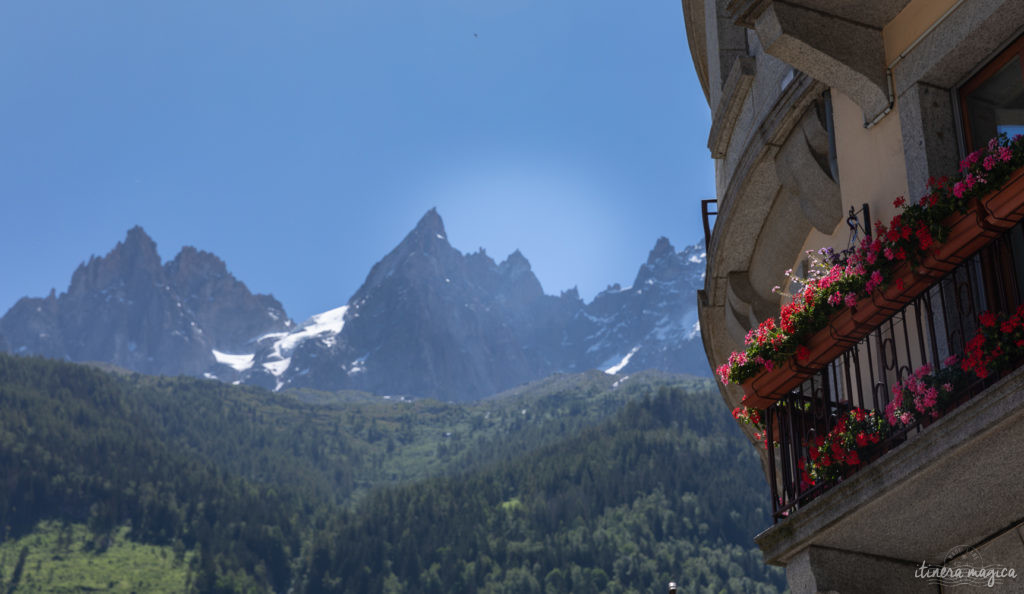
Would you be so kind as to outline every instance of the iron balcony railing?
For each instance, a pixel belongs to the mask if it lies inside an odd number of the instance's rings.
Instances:
[[[799,462],[809,458],[809,443],[833,429],[841,415],[854,408],[878,411],[881,415],[892,398],[892,385],[906,379],[914,370],[927,363],[938,370],[950,355],[963,355],[968,340],[977,333],[978,315],[985,311],[1008,313],[1015,311],[1024,296],[1024,230],[1018,225],[974,254],[798,387],[765,410],[769,472],[774,518],[777,522],[836,484],[808,484],[802,480]],[[892,434],[876,447],[887,449],[905,440],[908,433],[920,431],[922,427],[915,425]],[[976,395],[997,379],[975,380],[964,389],[964,398]]]

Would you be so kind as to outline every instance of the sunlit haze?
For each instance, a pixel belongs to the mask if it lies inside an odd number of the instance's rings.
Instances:
[[[0,236],[0,315],[20,297],[65,291],[74,267],[91,255],[105,255],[136,224],[150,233],[166,261],[185,244],[216,253],[252,291],[273,293],[297,321],[345,303],[377,260],[395,246],[429,208],[438,207],[452,244],[463,252],[483,248],[499,262],[516,248],[524,252],[548,294],[577,286],[585,300],[612,283],[629,284],[658,237],[667,235],[678,248],[702,238],[698,200],[715,196],[712,165],[706,146],[710,115],[689,58],[679,2],[408,0],[357,0],[338,2],[144,2],[8,2],[0,6],[0,130],[0,193],[3,197],[3,232]]]

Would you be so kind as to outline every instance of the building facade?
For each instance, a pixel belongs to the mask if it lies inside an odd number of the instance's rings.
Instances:
[[[716,166],[717,212],[708,241],[705,288],[699,292],[700,325],[708,360],[716,368],[747,348],[751,334],[787,304],[785,270],[797,279],[811,275],[807,252],[831,246],[836,252],[878,237],[877,223],[890,224],[903,207],[966,180],[963,160],[1001,134],[1004,143],[1024,130],[1024,0],[682,0],[690,52],[713,116],[708,145]],[[828,326],[800,339],[811,344],[812,356],[774,364],[748,382],[720,386],[728,407],[750,406],[761,414],[759,434],[775,523],[756,538],[769,563],[785,566],[793,592],[865,592],[1024,591],[1024,373],[1013,360],[988,376],[955,386],[959,405],[939,417],[909,424],[886,438],[869,463],[849,464],[842,476],[816,481],[802,479],[815,439],[828,435],[848,411],[874,411],[880,417],[916,370],[960,369],[985,311],[1004,318],[1014,313],[1024,297],[1024,193],[1009,172],[961,213],[943,220],[953,230],[922,253],[945,264],[925,273],[913,256],[878,289],[860,292],[858,305],[833,315]],[[991,589],[973,576],[969,585],[958,584],[950,569],[1002,568]],[[869,315],[866,301],[878,302],[883,291],[892,298]],[[1005,213],[987,202],[992,197],[1008,205]],[[852,320],[844,327],[835,320],[843,314]]]

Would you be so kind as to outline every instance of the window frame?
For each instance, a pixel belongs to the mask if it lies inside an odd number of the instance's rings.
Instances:
[[[1015,58],[1020,58],[1022,80],[1024,77],[1024,34],[1005,47],[975,73],[968,78],[957,90],[956,97],[959,108],[960,130],[963,143],[964,155],[968,154],[982,147],[973,146],[970,118],[968,113],[966,97],[986,82],[1006,65]]]

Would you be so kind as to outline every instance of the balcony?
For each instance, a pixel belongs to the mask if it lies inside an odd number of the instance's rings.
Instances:
[[[952,552],[964,548],[1024,566],[1024,550],[1018,547],[1024,535],[1024,513],[1017,502],[1024,501],[1024,482],[1019,480],[1024,433],[1024,344],[1008,351],[989,373],[964,373],[964,361],[976,356],[980,337],[1000,335],[1002,321],[1019,319],[1024,291],[1024,170],[1018,164],[999,187],[971,204],[969,211],[945,221],[954,229],[943,244],[922,262],[897,266],[891,284],[876,291],[869,303],[836,312],[807,342],[815,351],[758,374],[744,386],[761,414],[774,525],[755,538],[768,563],[821,570],[820,580],[851,578],[851,566],[864,575],[863,591],[879,588],[879,576],[888,576],[886,586],[909,592],[933,591],[913,573],[923,562],[935,567],[949,562]],[[817,478],[807,476],[810,462],[828,448],[817,447],[843,423],[854,423],[856,416],[882,418],[894,399],[894,387],[910,385],[924,368],[930,378],[952,377],[940,414],[918,415],[856,445],[856,456]],[[1006,327],[1004,336],[1018,336],[1024,325]],[[901,284],[902,293],[890,288]]]
[[[935,282],[926,286],[892,315],[870,328],[850,326],[847,336],[836,335],[836,323],[819,332],[815,340],[839,346],[842,351],[815,370],[802,365],[800,370],[783,370],[775,375],[807,378],[794,389],[783,394],[764,411],[773,516],[777,522],[786,517],[930,425],[934,419],[921,419],[893,431],[877,442],[858,449],[859,464],[843,466],[840,477],[827,480],[808,480],[802,471],[807,467],[816,438],[827,436],[847,414],[854,410],[875,411],[881,416],[892,400],[894,384],[903,383],[925,364],[936,374],[961,361],[969,340],[979,332],[978,319],[982,311],[1011,315],[1024,300],[1023,279],[1018,276],[1024,253],[1024,229],[1019,225],[993,239]],[[995,373],[983,379],[975,378],[955,387],[954,404],[961,404],[983,392],[1001,378]],[[843,349],[841,340],[859,337],[853,344]],[[956,363],[944,364],[954,355]]]
[[[743,382],[745,409],[736,409],[737,418],[755,424],[764,443],[774,521],[786,519],[891,450],[916,437],[932,423],[985,391],[1024,362],[1024,153],[1024,137],[993,142],[964,161],[962,178],[954,184],[940,183],[928,196],[907,207],[887,226],[877,225],[878,238],[865,238],[860,247],[818,269],[783,310],[778,325],[770,318],[748,334],[746,352],[734,354],[719,370],[724,382]]]

